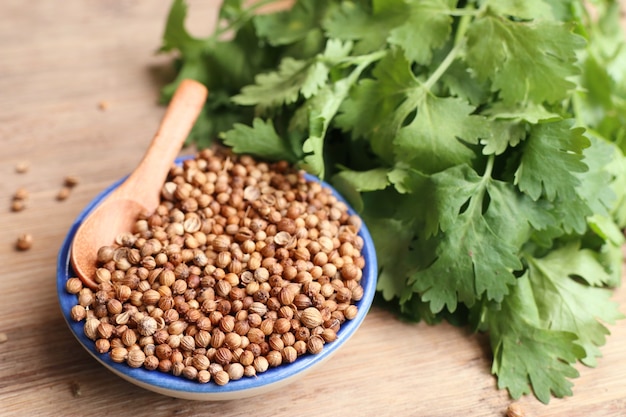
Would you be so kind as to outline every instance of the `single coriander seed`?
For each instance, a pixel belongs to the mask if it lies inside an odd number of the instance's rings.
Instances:
[[[79,304],[75,305],[74,305],[70,311],[70,315],[73,320],[78,322],[81,321],[86,318],[87,313],[86,312],[86,308]]]
[[[230,377],[227,371],[221,370],[223,371],[219,371],[214,375],[213,379],[216,384],[221,386],[225,385],[230,381]]]
[[[28,189],[21,187],[14,192],[13,196],[13,200],[24,200],[28,199],[29,195]]]
[[[524,417],[526,414],[524,408],[518,403],[512,403],[507,407],[506,416],[509,417]]]
[[[11,211],[15,212],[19,212],[24,210],[26,208],[26,204],[24,200],[13,200],[11,203]]]
[[[67,186],[63,186],[58,192],[56,196],[56,198],[58,201],[62,201],[66,200],[69,196],[71,191],[71,188]]]
[[[76,186],[79,182],[79,178],[73,175],[69,175],[64,178],[64,185],[67,187],[71,188]]]
[[[15,167],[15,172],[19,174],[21,174],[25,173],[29,171],[30,166],[29,162],[25,161],[21,161],[17,163]]]
[[[300,318],[303,325],[311,329],[316,327],[322,325],[323,319],[321,312],[317,308],[313,307],[309,307],[304,310]]]
[[[82,281],[79,278],[75,277],[71,277],[73,278],[69,278],[66,282],[66,291],[71,294],[78,294],[83,287]]]
[[[15,244],[16,249],[20,251],[25,251],[30,250],[33,244],[33,237],[32,235],[28,233],[24,233],[19,236]]]

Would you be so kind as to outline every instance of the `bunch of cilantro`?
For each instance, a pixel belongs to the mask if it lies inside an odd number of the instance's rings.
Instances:
[[[499,388],[506,388],[514,399],[531,392],[542,402],[569,395],[578,361],[593,367],[609,332],[605,325],[622,317],[610,290],[620,284],[623,236],[626,219],[626,46],[616,1],[594,1],[590,13],[587,2],[567,0],[351,0],[298,0],[293,7],[278,13],[260,14],[258,8],[272,1],[224,0],[217,32],[206,38],[195,38],[184,28],[188,8],[183,0],[173,1],[164,33],[162,51],[176,51],[177,79],[163,89],[164,102],[169,100],[180,79],[193,78],[204,82],[212,92],[188,142],[204,148],[218,141],[236,151],[271,160],[287,160],[333,183],[359,211],[374,237],[380,268],[378,294],[403,317],[435,323],[441,320],[465,324],[489,334]]]

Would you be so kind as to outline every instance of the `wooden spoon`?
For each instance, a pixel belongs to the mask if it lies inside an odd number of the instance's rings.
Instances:
[[[125,231],[131,231],[138,216],[142,213],[152,213],[160,204],[160,192],[169,171],[184,142],[204,105],[208,92],[202,83],[191,80],[183,80],[176,91],[164,115],[158,130],[140,163],[121,185],[117,188],[82,222],[73,238],[70,257],[74,271],[84,284],[93,289],[98,286],[94,279],[96,269],[97,253],[100,247],[112,244],[116,236]]]

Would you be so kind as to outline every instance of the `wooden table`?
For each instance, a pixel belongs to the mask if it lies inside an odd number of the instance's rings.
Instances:
[[[217,403],[192,402],[160,396],[123,381],[99,365],[72,337],[60,313],[55,292],[56,254],[73,219],[100,190],[133,169],[153,135],[164,109],[157,102],[159,88],[172,77],[171,57],[156,55],[170,1],[138,0],[66,0],[60,3],[42,0],[3,0],[0,4],[0,286],[0,330],[9,338],[0,345],[0,414],[20,416],[171,416],[175,415],[268,416],[502,416],[511,400],[505,391],[497,390],[495,378],[490,374],[490,355],[486,337],[447,325],[406,324],[379,308],[372,309],[359,331],[335,357],[292,386],[261,398]],[[530,396],[519,400],[529,416],[626,416],[626,319],[613,326],[597,369],[579,367],[582,376],[575,380],[574,396],[543,405]],[[192,1],[190,28],[206,31],[214,16],[215,2]],[[12,195],[21,186],[30,192],[25,211],[10,212]],[[66,175],[75,175],[81,180],[64,202],[55,199]],[[16,252],[13,244],[20,233],[31,233],[35,240],[30,251]],[[17,174],[14,167],[23,161],[31,164],[28,173]],[[615,299],[626,305],[626,289],[617,290]]]

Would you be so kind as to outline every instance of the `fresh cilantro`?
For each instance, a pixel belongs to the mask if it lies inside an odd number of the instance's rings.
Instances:
[[[546,329],[541,323],[540,314],[534,300],[534,290],[527,276],[522,276],[499,310],[488,309],[486,321],[488,326],[493,355],[492,372],[498,376],[498,387],[507,389],[512,397],[516,399],[532,390],[537,398],[544,403],[548,403],[552,394],[558,397],[572,395],[570,378],[576,378],[579,374],[572,364],[585,357],[585,350],[576,343],[577,334],[565,331]]]
[[[584,44],[583,39],[571,32],[571,27],[564,23],[540,19],[530,22],[513,21],[502,15],[487,14],[474,21],[468,31],[467,61],[481,79],[489,78],[493,82],[492,91],[499,91],[503,100],[508,103],[532,101],[538,103],[546,101],[553,102],[565,98],[568,92],[574,89],[575,83],[567,78],[578,72],[574,64],[576,60],[576,51],[582,48]]]
[[[461,99],[451,97],[441,98],[426,94],[418,105],[417,115],[410,124],[399,129],[394,142],[396,154],[396,161],[404,162],[423,172],[430,173],[437,172],[450,167],[470,162],[476,153],[459,139],[463,139],[467,143],[477,143],[479,137],[487,135],[483,116],[472,115],[475,108]]]
[[[403,48],[408,59],[424,65],[430,63],[434,49],[441,47],[450,35],[453,19],[450,14],[455,6],[456,0],[426,0],[409,2],[408,16],[406,22],[390,31],[388,42]]]
[[[244,87],[241,94],[234,96],[233,100],[236,104],[243,105],[258,105],[262,107],[268,107],[279,106],[283,104],[291,104],[297,101],[300,90],[307,88],[313,91],[319,87],[319,85],[324,83],[327,73],[320,72],[316,65],[310,65],[306,62],[287,57],[281,61],[277,71],[264,74],[257,75],[255,79],[256,84]]]
[[[570,199],[581,180],[574,174],[587,171],[588,167],[583,161],[583,149],[589,146],[589,140],[582,135],[583,129],[571,129],[566,120],[553,123],[542,123],[533,125],[524,144],[520,164],[515,175],[516,183],[522,192],[526,193],[535,200],[544,194],[547,199],[553,201],[557,196]]]
[[[608,329],[597,320],[613,324],[621,315],[610,300],[611,293],[608,289],[594,287],[605,284],[609,280],[609,276],[601,265],[596,260],[593,252],[587,249],[580,249],[575,242],[553,251],[543,258],[525,257],[529,264],[528,277],[533,289],[534,299],[538,307],[541,321],[548,329],[571,332],[577,335],[576,343],[585,348],[586,356],[581,360],[588,365],[595,366],[596,359],[600,354],[598,347],[604,344]],[[554,303],[554,299],[563,299],[562,303]],[[580,328],[585,328],[585,332],[580,332]],[[573,278],[579,278],[582,282]]]
[[[434,194],[425,196],[433,203],[433,212],[439,215],[438,229],[443,232],[431,240],[424,241],[424,245],[436,245],[435,260],[426,269],[415,272],[410,278],[409,283],[415,291],[421,295],[424,301],[430,302],[432,312],[440,312],[445,305],[449,311],[454,312],[459,301],[470,307],[485,294],[489,300],[501,301],[515,281],[512,271],[519,270],[522,266],[517,255],[517,249],[507,241],[508,236],[498,236],[492,229],[483,215],[484,200],[487,198],[490,180],[489,176],[480,177],[465,165],[460,165],[432,176]]]
[[[269,15],[255,12],[273,0],[223,0],[217,31],[204,39],[192,36],[184,27],[188,9],[184,0],[174,0],[166,22],[161,52],[175,54],[176,78],[161,91],[166,102],[181,78],[192,77],[208,85],[211,95],[188,141],[199,147],[216,146],[215,140],[237,152],[272,160],[284,160],[332,182],[360,213],[372,234],[380,266],[377,289],[387,306],[407,319],[434,324],[444,320],[488,333],[494,355],[492,371],[514,399],[532,392],[542,402],[572,394],[577,362],[594,367],[609,331],[607,326],[622,317],[616,305],[610,301],[611,288],[620,284],[626,213],[626,46],[617,0],[594,0],[595,15],[590,15],[583,2],[572,0],[299,0],[290,8]]]
[[[333,2],[328,14],[321,24],[328,38],[356,41],[355,53],[364,54],[384,48],[390,31],[405,20],[407,6],[405,0],[374,0],[371,4],[361,1],[353,2],[349,1]]]
[[[324,12],[323,0],[298,0],[289,12],[265,14],[260,15],[255,18],[254,23],[256,31],[260,38],[265,39],[271,46],[287,45],[301,41],[312,31],[319,30],[320,12]]]
[[[297,159],[297,154],[291,147],[290,143],[277,134],[271,120],[267,121],[257,118],[255,118],[250,126],[238,123],[234,124],[232,129],[223,134],[223,140],[226,145],[231,146],[234,152],[242,153],[246,153],[253,149],[256,154],[260,157],[271,160],[286,160],[294,163]]]

